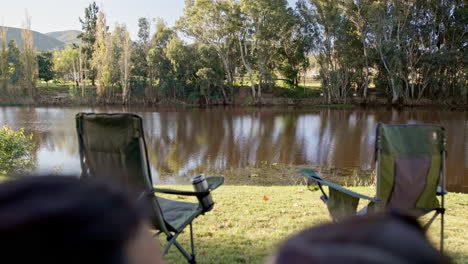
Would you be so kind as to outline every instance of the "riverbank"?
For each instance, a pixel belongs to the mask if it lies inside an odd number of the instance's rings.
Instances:
[[[308,165],[289,165],[264,161],[260,161],[256,166],[233,167],[225,169],[207,169],[196,171],[192,171],[186,175],[194,175],[202,171],[206,176],[221,175],[225,177],[226,184],[231,185],[268,186],[279,186],[302,185],[307,185],[306,179],[297,172],[302,168],[311,168],[315,170],[323,177],[329,180],[344,186],[370,186],[375,185],[375,175],[373,170],[363,170],[356,168],[335,168],[315,167]],[[179,178],[176,180],[173,179],[173,173],[169,172],[160,172],[159,177],[159,181],[174,184],[183,185],[191,180],[188,178]]]
[[[224,169],[215,169],[199,168],[189,171],[182,177],[174,177],[174,172],[159,171],[158,177],[159,181],[156,183],[167,184],[183,185],[190,181],[190,176],[196,175],[201,172],[208,176],[221,175],[225,177],[225,181],[227,185],[250,186],[277,186],[308,185],[307,181],[302,175],[298,173],[298,170],[304,168],[311,168],[318,172],[321,177],[346,187],[353,187],[358,186],[363,187],[376,185],[376,177],[374,169],[361,169],[357,167],[342,168],[322,166],[313,166],[306,164],[300,165],[285,164],[263,161],[257,162],[259,164],[240,167],[232,167]],[[451,192],[458,192],[468,194],[468,187],[461,181],[454,181],[451,174],[447,174],[446,189]]]
[[[333,100],[331,102],[326,99],[319,89],[296,89],[280,87],[276,87],[270,91],[264,91],[261,98],[255,103],[250,94],[250,87],[235,87],[235,93],[226,101],[221,98],[215,99],[211,99],[207,102],[201,99],[195,100],[185,100],[169,98],[151,99],[140,96],[136,96],[124,103],[121,97],[117,96],[106,98],[94,96],[95,91],[91,89],[86,92],[87,96],[83,97],[78,95],[69,88],[65,87],[53,88],[47,88],[43,87],[39,89],[39,94],[34,98],[27,98],[16,96],[0,96],[0,106],[123,106],[143,106],[147,107],[182,106],[242,106],[300,106],[337,107],[434,107],[448,109],[460,109],[464,110],[468,109],[468,100],[461,98],[425,99],[415,100],[400,100],[397,105],[391,103],[388,98],[376,96],[375,92],[371,92],[368,98],[364,99],[357,96],[349,97],[344,100],[339,101]]]
[[[216,203],[214,210],[199,218],[194,221],[194,235],[198,261],[202,263],[222,264],[226,263],[263,263],[268,256],[272,254],[279,243],[303,229],[331,221],[326,207],[319,198],[320,191],[309,191],[306,186],[236,186],[224,185],[213,193],[213,198]],[[468,229],[468,194],[450,193],[446,198],[445,252],[457,263],[468,263],[468,239],[465,234]],[[437,248],[439,239],[439,224],[437,220],[429,230],[429,238]],[[166,263],[184,263],[183,259],[176,249],[171,249],[166,259]],[[375,191],[372,187],[353,187],[349,188],[364,194],[372,195]],[[189,248],[189,232],[185,232],[179,238],[183,245]],[[177,189],[190,190],[192,186],[177,186]],[[184,201],[190,201],[187,197],[176,197]],[[365,206],[365,202],[361,201],[359,207]],[[429,218],[424,216],[423,221]]]

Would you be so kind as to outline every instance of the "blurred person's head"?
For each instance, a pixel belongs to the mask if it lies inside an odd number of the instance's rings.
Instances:
[[[46,263],[50,264],[61,263],[138,264],[150,264],[161,263],[161,256],[155,240],[152,236],[144,214],[139,204],[128,196],[124,190],[102,183],[80,180],[74,177],[56,176],[36,176],[22,178],[0,184],[0,246],[2,263]]]
[[[438,251],[431,245],[425,236],[423,229],[415,219],[398,213],[355,217],[336,223],[326,224],[305,230],[289,239],[281,245],[275,255],[270,259],[268,263],[277,264],[331,264],[336,263],[359,264],[435,264],[450,263],[448,259],[440,255]]]

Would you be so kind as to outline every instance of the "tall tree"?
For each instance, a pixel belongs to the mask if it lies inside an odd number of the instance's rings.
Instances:
[[[288,7],[287,1],[283,0],[242,0],[239,2],[240,8],[240,13],[237,20],[238,32],[237,36],[241,58],[243,65],[247,71],[251,84],[252,95],[254,102],[258,102],[262,94],[262,87],[268,88],[274,85],[276,79],[275,74],[275,57],[281,46],[280,39],[282,28],[285,23],[290,17],[291,11]],[[254,78],[255,72],[257,79]],[[257,86],[254,84],[258,82]]]
[[[20,50],[17,45],[15,41],[16,40],[10,40],[8,43],[8,49],[7,47],[8,53],[7,55],[8,69],[10,81],[10,84],[15,88],[20,85],[20,83],[23,78],[23,68],[21,54]]]
[[[356,28],[353,24],[346,16],[339,0],[309,0],[309,7],[303,7],[302,15],[311,17],[312,31],[314,36],[313,41],[314,53],[320,68],[320,77],[322,84],[322,88],[329,104],[333,101],[340,102],[345,102],[352,87],[356,82],[357,73],[362,69],[359,58],[362,50],[358,37]]]
[[[53,53],[48,51],[47,52],[43,52],[37,55],[38,69],[38,77],[47,83],[54,78],[53,65]]]
[[[172,93],[173,99],[177,99],[177,97],[187,97],[186,89],[187,90],[186,84],[189,79],[194,77],[192,72],[196,70],[192,66],[191,62],[193,62],[194,57],[191,56],[192,52],[192,47],[185,45],[184,41],[177,37],[173,37],[166,46],[165,51],[165,55],[171,63],[171,68],[170,75],[172,78]]]
[[[367,92],[369,87],[370,81],[370,70],[369,49],[368,38],[369,30],[368,21],[369,11],[371,7],[371,2],[368,0],[343,0],[343,6],[346,11],[349,18],[355,25],[359,32],[360,38],[362,44],[363,54],[365,62],[365,81],[362,93],[362,95],[366,101],[367,98]]]
[[[223,63],[217,55],[216,49],[211,45],[206,45],[202,44],[200,45],[196,45],[196,56],[199,58],[196,65],[192,66],[196,68],[197,70],[195,74],[196,81],[199,89],[199,94],[204,100],[206,104],[209,104],[212,98],[216,99],[224,95],[223,94],[219,95],[220,93],[220,87],[224,86],[225,72],[223,69]]]
[[[123,26],[122,35],[123,33],[122,44],[122,51],[120,61],[120,72],[121,80],[120,80],[122,88],[122,98],[124,103],[128,103],[130,99],[131,95],[130,79],[131,67],[131,59],[132,47],[131,42],[130,35],[125,26]]]
[[[179,19],[178,26],[184,33],[202,43],[212,45],[215,49],[223,64],[227,77],[229,89],[229,93],[232,93],[234,81],[234,75],[235,63],[232,54],[236,52],[236,35],[235,20],[237,5],[233,0],[223,0],[219,1],[209,0],[201,0],[195,2],[187,1],[184,11],[184,16]],[[228,93],[221,85],[221,89],[224,99],[227,100]]]
[[[95,1],[89,5],[89,6],[85,8],[85,14],[84,19],[80,18],[78,19],[82,25],[82,31],[77,37],[81,39],[82,47],[81,51],[84,53],[85,60],[83,60],[86,69],[88,67],[88,77],[91,81],[93,86],[95,85],[96,71],[92,66],[91,62],[93,57],[96,38],[96,29],[98,17],[99,9]]]
[[[67,80],[73,80],[73,81],[77,87],[80,79],[79,72],[79,58],[80,54],[78,49],[74,49],[72,46],[68,46],[62,50],[58,50],[54,51],[53,56],[53,69],[56,75],[56,77],[60,77]]]
[[[275,66],[280,74],[293,86],[298,87],[299,84],[300,72],[306,70],[309,65],[308,55],[312,48],[311,37],[308,31],[307,24],[300,15],[300,11],[297,7],[296,10],[288,9],[288,15],[284,17],[284,21],[282,25],[279,29],[279,33],[278,35],[280,44],[276,55],[273,59],[275,62]]]
[[[377,64],[380,76],[386,76],[380,79],[379,86],[386,87],[392,104],[397,104],[405,93],[402,73],[405,62],[403,46],[404,32],[407,28],[406,23],[410,20],[409,16],[409,12],[404,5],[403,1],[397,0],[386,0],[386,1],[375,3],[372,16],[370,16],[370,24],[372,32],[375,37],[374,42],[374,47],[379,60]]]
[[[153,71],[154,76],[154,80],[157,84],[157,90],[149,90],[146,97],[159,99],[160,94],[164,94],[168,95],[173,89],[173,80],[172,75],[173,71],[170,59],[167,56],[166,49],[171,40],[176,37],[176,33],[171,28],[167,27],[162,19],[158,19],[156,26],[155,33],[152,42],[151,48],[148,54],[148,61],[150,70]]]
[[[7,92],[9,79],[10,71],[9,73],[8,60],[8,55],[7,40],[6,36],[8,28],[0,26],[0,42],[1,46],[0,53],[0,90],[4,95],[6,91]]]
[[[145,95],[150,96],[152,95],[154,88],[154,69],[149,66],[149,51],[151,48],[151,24],[149,19],[141,17],[138,21],[139,30],[138,31],[138,42],[136,43],[136,47],[135,52],[139,58],[134,63],[134,71],[138,72],[140,77],[142,80],[145,90]]]
[[[124,33],[125,27],[117,23],[114,27],[112,34],[109,33],[109,41],[108,45],[109,67],[110,80],[109,81],[109,88],[108,86],[110,96],[114,96],[116,93],[116,88],[121,88],[121,82],[120,84],[121,78],[121,57],[123,52],[122,48],[123,44]]]
[[[22,41],[23,41],[22,61],[24,73],[23,76],[23,86],[25,90],[25,94],[32,98],[36,95],[36,86],[38,74],[37,58],[36,54],[36,50],[34,44],[34,40],[33,33],[31,29],[31,18],[26,11],[24,26],[21,32]]]
[[[145,45],[147,45],[149,43],[150,39],[150,35],[151,27],[149,19],[142,17],[138,19],[138,26],[139,28],[138,33],[138,37],[141,43],[142,43]]]
[[[98,15],[98,21],[96,27],[96,40],[94,45],[94,49],[92,65],[96,69],[97,91],[97,95],[101,97],[105,96],[107,97],[111,96],[109,88],[111,85],[111,59],[109,48],[110,50],[110,37],[106,20],[106,15],[101,10]]]

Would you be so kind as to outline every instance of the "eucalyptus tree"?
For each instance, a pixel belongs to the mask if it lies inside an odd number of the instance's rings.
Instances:
[[[212,98],[219,98],[222,96],[219,92],[224,84],[225,77],[225,73],[223,69],[223,63],[221,59],[217,55],[216,57],[217,52],[215,48],[211,45],[197,44],[195,46],[196,56],[199,58],[193,66],[196,70],[195,77],[197,86],[198,86],[200,96],[204,99],[206,104],[210,103]]]
[[[419,0],[414,3],[422,11],[418,13],[416,22],[424,30],[425,34],[420,34],[421,44],[421,49],[425,50],[427,54],[421,61],[420,71],[423,75],[423,88],[425,93],[434,97],[439,97],[467,98],[468,92],[467,78],[468,72],[467,62],[468,52],[466,48],[467,44],[468,24],[468,9],[466,5],[466,1],[461,0],[445,1],[425,1]]]
[[[121,79],[121,73],[120,69],[121,63],[121,58],[123,51],[123,42],[125,27],[117,23],[114,28],[111,34],[109,34],[108,52],[109,60],[109,75],[110,73],[109,82],[109,92],[110,96],[115,96],[116,92],[116,88],[121,87],[120,81]]]
[[[79,69],[79,50],[75,49],[71,46],[67,46],[62,50],[58,50],[54,51],[53,56],[53,70],[55,73],[56,77],[61,77],[64,79],[72,79],[77,86],[80,80]]]
[[[237,32],[238,44],[243,65],[246,70],[250,80],[251,84],[252,95],[254,102],[258,102],[262,94],[262,87],[271,87],[275,81],[275,58],[281,45],[280,38],[283,26],[290,17],[291,11],[287,6],[287,1],[283,0],[240,0],[239,5],[240,11],[237,20],[238,29]],[[258,84],[256,87],[254,76],[256,74]]]
[[[300,15],[300,11],[297,7],[296,10],[289,9],[284,21],[280,29],[279,40],[280,45],[277,54],[274,58],[277,62],[275,66],[280,74],[292,85],[296,87],[299,85],[300,72],[306,70],[309,66],[308,54],[312,51],[312,44],[310,32],[308,30],[307,21]]]
[[[131,69],[132,64],[131,59],[132,47],[131,42],[130,35],[127,29],[126,25],[116,24],[113,32],[111,38],[110,51],[109,49],[110,57],[110,61],[111,87],[114,89],[119,86],[121,94],[122,100],[124,104],[129,102],[131,95],[130,81]],[[115,93],[110,93],[114,96],[115,96]]]
[[[132,62],[131,61],[131,57],[132,49],[130,36],[126,26],[120,24],[116,24],[111,35],[108,36],[108,46],[109,78],[108,96],[114,97],[117,93],[117,88],[121,95],[122,101],[124,104],[129,102],[131,94],[130,74]]]
[[[111,86],[111,73],[110,38],[110,33],[108,32],[108,28],[106,20],[106,15],[101,11],[98,15],[98,19],[96,27],[96,40],[94,44],[94,48],[92,66],[96,69],[97,91],[97,95],[101,97],[105,96],[109,97],[111,95],[109,87]]]
[[[82,25],[82,32],[77,36],[81,41],[81,50],[84,54],[85,60],[83,60],[84,68],[88,68],[89,67],[88,71],[83,71],[89,74],[87,76],[91,81],[93,86],[95,85],[96,71],[92,66],[92,62],[94,51],[96,39],[96,30],[98,18],[99,8],[95,2],[88,5],[85,9],[84,19],[80,18],[78,19]]]
[[[224,85],[219,86],[225,100],[227,100],[228,96],[232,91],[234,80],[234,73],[236,65],[236,61],[233,57],[236,52],[236,30],[235,18],[238,11],[238,6],[236,2],[232,0],[200,0],[195,2],[187,1],[184,11],[184,16],[179,19],[178,24],[178,28],[182,30],[185,34],[204,44],[212,45],[223,63],[222,65],[226,73],[229,87],[229,91],[225,90]]]
[[[130,36],[129,32],[125,27],[123,32],[122,47],[122,52],[120,60],[121,81],[123,102],[127,104],[130,99],[131,95],[131,84],[130,80],[131,74],[131,60],[132,48]]]
[[[378,79],[376,83],[379,88],[387,87],[387,93],[391,99],[391,103],[395,104],[402,100],[409,98],[409,80],[407,75],[408,69],[412,71],[415,67],[414,63],[417,55],[420,53],[418,39],[412,35],[418,33],[417,25],[412,26],[412,3],[400,0],[387,0],[380,2],[374,3],[369,17],[370,27],[372,31],[373,38],[372,43],[373,43],[376,55],[379,59],[376,64],[379,71]]]
[[[49,51],[45,51],[45,52],[40,53],[37,55],[38,69],[38,78],[41,79],[46,82],[48,86],[48,82],[54,78],[53,65],[53,53]]]
[[[135,83],[138,88],[143,88],[144,92],[146,96],[150,96],[150,91],[154,90],[154,73],[153,69],[149,67],[149,51],[151,48],[152,41],[151,40],[151,21],[147,18],[142,17],[138,19],[138,40],[134,43],[133,47],[132,60],[132,74],[134,79],[133,83]]]
[[[364,86],[362,92],[363,99],[367,99],[367,92],[369,87],[370,81],[370,67],[371,69],[369,54],[369,50],[368,35],[370,34],[369,23],[368,24],[369,13],[372,5],[372,1],[368,0],[343,0],[342,3],[346,15],[351,22],[354,23],[358,31],[362,46],[363,55],[365,64]]]
[[[15,40],[11,40],[8,42],[7,53],[7,60],[9,76],[10,83],[13,87],[14,88],[20,85],[20,81],[21,81],[23,77],[23,65],[21,59],[21,53],[19,48]]]
[[[3,93],[7,92],[10,74],[8,64],[8,55],[7,40],[6,36],[8,29],[5,27],[1,27],[0,25],[0,41],[1,45],[0,54],[0,91]]]
[[[371,26],[375,37],[374,42],[376,53],[380,60],[377,66],[380,72],[380,76],[383,77],[378,84],[383,87],[388,86],[387,90],[392,103],[395,104],[402,99],[405,92],[403,72],[405,61],[404,44],[404,34],[406,29],[409,12],[404,5],[403,1],[395,0],[389,0],[374,4],[373,14],[370,17]]]
[[[148,89],[146,93],[147,98],[159,100],[159,97],[163,94],[168,95],[173,88],[173,80],[172,76],[173,72],[171,62],[166,53],[166,49],[171,40],[176,37],[176,33],[171,28],[167,27],[162,19],[158,19],[156,25],[155,32],[151,42],[151,47],[148,53],[148,66],[153,73],[154,79],[149,81],[157,83],[156,87],[148,86],[155,89]]]
[[[169,42],[164,50],[166,58],[171,62],[171,69],[168,75],[171,77],[172,95],[174,99],[179,98],[187,98],[194,86],[196,69],[193,65],[197,58],[195,55],[196,50],[195,50],[193,45],[185,45],[184,41],[175,35]]]
[[[313,44],[318,63],[320,66],[320,76],[322,83],[322,87],[328,102],[331,103],[332,99],[339,100],[346,96],[346,90],[349,84],[348,70],[341,66],[340,55],[337,48],[340,35],[346,32],[345,25],[346,23],[345,18],[342,14],[342,10],[339,6],[339,0],[309,0],[309,5],[302,5],[302,16],[310,16],[312,27],[311,29],[314,33]]]
[[[242,12],[240,6],[238,6],[239,12],[236,13],[236,23],[237,27],[235,31],[239,48],[241,60],[244,68],[249,78],[251,88],[252,98],[257,103],[257,96],[259,97],[255,84],[254,73],[255,54],[254,49],[255,51],[254,31],[252,28],[252,23],[248,23],[250,22],[247,15]]]
[[[21,36],[23,44],[23,49],[21,55],[22,64],[24,68],[22,84],[24,89],[24,94],[34,99],[36,94],[36,86],[38,75],[38,69],[36,53],[36,49],[34,45],[34,38],[33,33],[31,29],[31,17],[26,13],[24,28],[21,31]]]

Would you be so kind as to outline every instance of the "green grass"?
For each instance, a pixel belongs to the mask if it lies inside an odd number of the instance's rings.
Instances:
[[[312,81],[307,81],[304,86],[304,82],[300,82],[299,84],[299,88],[302,89],[307,88],[305,89],[318,90],[321,88],[321,82],[319,81],[314,81],[316,80]],[[276,87],[285,88],[290,89],[291,87],[292,86],[285,81],[281,80],[277,80],[275,83]],[[234,85],[239,86],[250,86],[251,84],[251,82],[250,81],[243,79],[245,80],[241,83],[240,81],[236,80],[234,83]]]
[[[37,86],[40,90],[42,88],[55,89],[67,89],[71,86],[73,86],[73,82],[55,82],[52,80],[47,83],[43,81],[39,81],[37,84]]]
[[[322,86],[320,81],[307,81],[306,83],[302,82],[299,83],[299,89],[304,89],[319,90]],[[289,88],[291,87],[291,85],[284,81],[280,80],[275,82],[278,87]]]
[[[222,186],[212,194],[216,204],[214,210],[194,220],[194,233],[197,258],[200,263],[264,263],[265,259],[272,253],[279,243],[301,230],[320,224],[330,222],[330,218],[325,205],[319,199],[320,193],[317,191],[311,192],[304,186],[274,186],[270,187],[250,186]],[[446,253],[454,258],[455,263],[468,263],[468,238],[466,234],[468,226],[468,194],[451,193],[446,198],[446,214],[445,243]],[[186,263],[181,255],[174,247],[165,258],[166,263]],[[438,247],[439,222],[435,222],[430,229],[429,238]],[[188,249],[190,244],[188,228],[178,239]],[[375,191],[370,187],[354,187],[350,189],[366,194],[372,195]],[[191,186],[177,186],[178,189],[191,189]],[[181,200],[190,202],[190,198],[176,197]],[[163,245],[166,243],[161,239]],[[362,203],[360,207],[366,205]]]
[[[53,80],[52,80],[47,83],[46,82],[41,80],[39,82],[38,80],[37,86],[40,90],[42,88],[57,89],[67,89],[76,85],[77,84],[73,81],[67,81],[55,79]],[[85,82],[87,90],[88,89],[93,88],[95,89],[96,87],[91,85],[91,81],[87,81]]]

